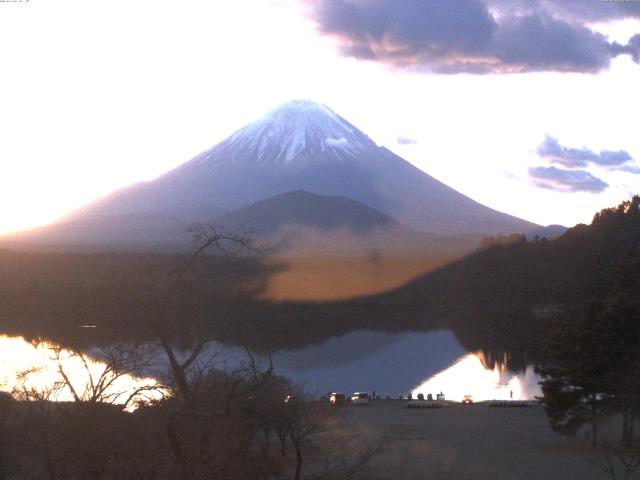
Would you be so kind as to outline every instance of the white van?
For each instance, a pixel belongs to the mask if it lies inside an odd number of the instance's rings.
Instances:
[[[351,403],[355,405],[368,405],[369,403],[369,397],[368,393],[364,392],[355,392],[351,397]]]

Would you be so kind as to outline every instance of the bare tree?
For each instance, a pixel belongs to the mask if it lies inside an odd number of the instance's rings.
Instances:
[[[60,478],[60,466],[63,462],[62,457],[54,449],[56,428],[54,419],[55,401],[64,387],[63,381],[58,379],[46,384],[32,381],[33,376],[39,373],[43,368],[30,368],[16,374],[16,383],[11,390],[11,397],[18,402],[21,408],[21,424],[23,432],[27,433],[26,439],[24,435],[17,440],[24,444],[21,450],[30,464],[24,473],[28,476],[34,476],[38,475],[49,480]],[[32,440],[28,441],[29,436]]]
[[[187,263],[178,275],[177,279],[178,283],[182,278],[191,268],[197,259],[209,253],[222,254],[228,256],[235,256],[245,252],[257,252],[258,248],[255,244],[250,232],[245,231],[237,233],[226,233],[220,228],[213,224],[207,224],[197,223],[192,226],[190,230],[193,236],[193,241],[195,248]]]
[[[172,272],[165,290],[160,295],[165,302],[180,296],[188,274],[193,274],[197,280],[202,280],[202,276],[197,273],[196,265],[199,260],[208,258],[210,254],[229,256],[235,256],[245,252],[258,252],[258,248],[254,244],[249,234],[245,232],[234,234],[225,233],[217,226],[198,223],[190,228],[193,235],[194,247],[193,252],[182,267]],[[154,336],[158,339],[160,347],[165,354],[169,363],[170,372],[179,395],[185,400],[190,398],[189,369],[196,364],[211,343],[225,339],[208,335],[199,335],[181,360],[176,348],[172,341],[171,328],[167,328],[152,312],[156,311],[157,306],[156,302],[151,303],[131,288],[126,288],[126,292],[135,299],[137,303],[150,313],[146,316],[145,320]]]
[[[16,382],[11,391],[11,397],[16,400],[23,402],[48,402],[55,401],[59,394],[64,389],[64,383],[61,378],[47,384],[30,381],[32,377],[44,369],[41,367],[34,367],[16,373]]]
[[[13,455],[15,448],[15,429],[19,428],[16,416],[16,403],[9,393],[0,392],[0,480],[7,480],[16,468],[15,462],[13,460]]]
[[[288,432],[289,438],[296,454],[296,462],[295,467],[294,480],[300,480],[303,465],[305,448],[314,436],[326,431],[326,416],[312,403],[299,400],[292,403],[290,413],[290,422]]]
[[[133,403],[146,402],[153,398],[158,399],[163,393],[162,386],[155,380],[149,378],[140,380],[137,376],[148,374],[153,366],[154,352],[146,345],[116,344],[98,349],[94,354],[93,358],[79,349],[65,350],[60,347],[51,347],[52,357],[60,377],[59,381],[72,396],[76,402],[103,403],[118,405],[123,409],[131,407]],[[74,362],[82,367],[69,375],[67,362]]]
[[[588,454],[589,461],[605,473],[613,480],[629,480],[633,479],[640,468],[640,441],[627,442],[601,441],[600,445],[591,449]]]

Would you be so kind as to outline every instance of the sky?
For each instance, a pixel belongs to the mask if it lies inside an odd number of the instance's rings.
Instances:
[[[153,179],[221,141],[236,130],[289,99],[304,98],[324,103],[370,136],[432,176],[485,205],[541,224],[589,222],[596,210],[617,204],[640,191],[640,140],[637,117],[640,107],[640,2],[577,0],[273,0],[164,1],[25,0],[0,3],[0,234],[52,222],[84,204],[128,184]]]

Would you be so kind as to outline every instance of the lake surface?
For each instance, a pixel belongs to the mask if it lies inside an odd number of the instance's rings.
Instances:
[[[531,368],[519,375],[498,367],[492,371],[484,367],[480,354],[466,352],[451,331],[389,333],[362,330],[353,332],[300,350],[278,352],[272,358],[277,371],[302,384],[311,395],[318,396],[334,390],[346,393],[357,391],[375,391],[377,395],[394,397],[405,396],[410,392],[414,395],[443,392],[447,399],[460,400],[467,393],[477,400],[506,399],[532,399],[539,394],[538,378]]]
[[[297,350],[279,351],[271,356],[276,372],[285,375],[301,386],[315,398],[333,391],[348,393],[359,391],[375,391],[377,395],[393,397],[433,393],[444,393],[447,399],[460,400],[466,394],[472,395],[475,400],[506,399],[532,399],[539,394],[538,379],[532,369],[516,374],[500,368],[489,370],[483,365],[480,354],[466,352],[451,331],[389,333],[378,331],[360,330]],[[43,389],[60,379],[59,368],[61,363],[79,391],[90,381],[89,375],[98,376],[105,365],[91,360],[89,368],[63,350],[61,362],[53,356],[50,344],[32,345],[20,337],[0,336],[0,389],[10,391],[17,386],[19,373],[30,370],[29,385]],[[241,362],[245,354],[242,349],[227,348],[221,358],[227,357],[227,366],[231,368]],[[121,390],[130,390],[150,380],[124,376],[115,387]],[[55,397],[59,400],[72,400],[70,391],[63,389]],[[220,353],[221,345],[213,346]]]
[[[11,337],[0,334],[0,390],[8,392],[14,391],[21,392],[32,399],[46,399],[54,401],[74,401],[71,386],[77,395],[84,400],[96,391],[95,386],[102,381],[111,383],[100,395],[111,403],[122,404],[126,403],[131,392],[144,387],[145,391],[132,399],[131,408],[136,399],[160,398],[161,390],[156,388],[157,382],[153,377],[138,377],[127,374],[115,377],[110,375],[110,370],[105,363],[95,360],[89,355],[79,355],[68,350],[58,348],[54,345],[44,342],[33,344],[26,341],[21,337]],[[65,384],[64,375],[68,378],[70,384]]]

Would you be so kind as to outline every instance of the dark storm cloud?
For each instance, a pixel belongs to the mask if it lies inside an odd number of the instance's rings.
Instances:
[[[624,164],[633,160],[629,153],[623,150],[615,151],[609,151],[603,150],[598,153],[586,148],[577,149],[573,148],[569,148],[561,145],[558,140],[550,136],[546,136],[545,140],[536,150],[539,156],[546,158],[553,162],[570,168],[585,167],[591,164],[596,164],[601,166],[610,167],[618,166]]]
[[[600,34],[578,25],[573,25],[544,13],[540,13],[519,17],[510,17],[502,21],[495,37],[494,52],[502,65],[514,67],[518,70],[533,71],[563,71],[596,72],[608,67],[614,54],[606,38]]]
[[[552,167],[534,167],[529,169],[529,174],[536,186],[562,192],[581,192],[598,193],[602,192],[608,188],[608,184],[586,171],[580,170],[566,170]]]
[[[620,54],[633,54],[640,50],[632,45],[609,43],[606,37],[587,28],[577,16],[558,15],[552,7],[556,3],[531,0],[526,2],[515,0],[509,4],[504,0],[496,0],[487,4],[481,0],[307,0],[320,32],[335,38],[343,54],[360,59],[376,61],[397,67],[443,73],[503,73],[536,71],[597,72],[609,67],[611,59]],[[592,6],[593,15],[615,15],[608,10],[602,9],[599,4]],[[615,7],[616,15],[629,16],[626,12]],[[592,12],[575,4],[577,11]],[[638,8],[628,9],[634,16]]]
[[[342,51],[347,55],[363,59],[375,59],[397,64],[410,63],[415,59],[444,58],[466,52],[478,55],[489,50],[493,34],[497,26],[485,5],[478,0],[432,1],[428,0],[380,0],[364,1],[342,0],[322,0],[315,3],[315,17],[321,32],[338,37]]]
[[[419,143],[417,141],[417,140],[410,138],[402,136],[398,136],[397,139],[397,143],[401,145],[411,145]]]

